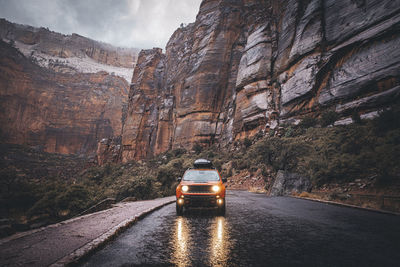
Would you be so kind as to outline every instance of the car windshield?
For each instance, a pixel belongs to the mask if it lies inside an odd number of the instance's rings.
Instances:
[[[190,171],[186,171],[183,177],[183,180],[186,181],[202,182],[213,181],[219,181],[219,176],[217,171],[211,170],[188,170]]]

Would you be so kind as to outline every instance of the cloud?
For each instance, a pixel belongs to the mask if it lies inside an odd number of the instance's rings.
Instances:
[[[29,0],[0,0],[0,17],[5,18],[13,22],[30,25],[37,27],[48,27],[50,30],[67,34],[76,33],[97,40],[109,43],[118,46],[144,48],[160,47],[164,48],[169,38],[181,23],[189,23],[194,21],[202,0],[124,0],[120,1],[106,0]]]

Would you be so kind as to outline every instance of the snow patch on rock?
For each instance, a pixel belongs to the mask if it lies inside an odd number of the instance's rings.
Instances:
[[[40,52],[34,49],[35,45],[27,45],[17,41],[15,41],[15,47],[23,54],[28,58],[30,58],[36,63],[42,67],[52,69],[55,64],[59,66],[65,66],[71,68],[77,72],[86,73],[95,73],[99,72],[104,71],[112,75],[119,76],[125,79],[129,84],[132,78],[133,72],[133,68],[118,67],[100,63],[92,59],[87,56],[81,57],[73,57],[65,58],[53,56]]]

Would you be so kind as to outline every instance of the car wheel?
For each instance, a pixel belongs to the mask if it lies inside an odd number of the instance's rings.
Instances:
[[[178,205],[176,202],[176,214],[179,215],[183,215],[183,205]]]

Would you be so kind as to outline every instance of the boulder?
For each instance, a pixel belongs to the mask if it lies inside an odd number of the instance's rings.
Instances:
[[[307,192],[311,192],[311,183],[309,179],[303,176],[296,173],[291,173],[283,170],[279,170],[275,179],[275,181],[270,192],[270,196],[282,196],[289,195],[293,192],[300,193],[305,191]]]

